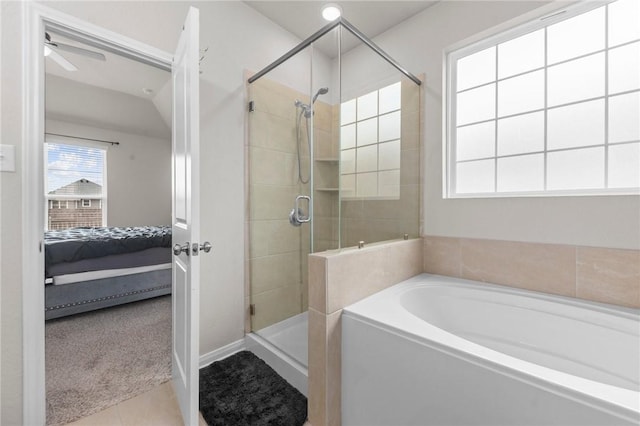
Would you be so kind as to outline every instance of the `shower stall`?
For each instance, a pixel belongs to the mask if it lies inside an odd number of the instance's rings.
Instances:
[[[420,237],[420,80],[405,69],[346,20],[340,18],[316,32],[293,49],[248,79],[249,119],[247,155],[248,166],[247,253],[247,331],[304,371],[307,364],[307,323],[308,293],[307,260],[309,253],[340,249],[394,239]]]

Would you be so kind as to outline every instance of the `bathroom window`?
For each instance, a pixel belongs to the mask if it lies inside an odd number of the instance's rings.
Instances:
[[[449,197],[480,197],[526,195],[572,195],[638,193],[640,188],[640,3],[636,0],[619,0],[596,8],[589,2],[551,15],[447,54],[447,154],[446,192]]]
[[[340,130],[341,152],[340,188],[342,198],[377,199],[400,199],[401,117],[401,83],[399,82],[342,103],[340,113]]]
[[[106,216],[103,206],[107,195],[105,186],[106,156],[106,150],[96,147],[56,143],[45,143],[45,184],[46,190],[45,197],[48,202],[45,229],[49,230],[64,229],[82,226],[100,227],[106,225]]]

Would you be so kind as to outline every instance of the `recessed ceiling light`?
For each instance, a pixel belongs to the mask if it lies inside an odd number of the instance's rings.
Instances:
[[[332,3],[327,3],[322,9],[322,15],[325,20],[329,21],[333,21],[340,17],[342,13],[342,10],[340,6],[336,4]]]
[[[143,88],[142,90],[144,94],[149,95],[153,94],[153,89],[147,88]]]

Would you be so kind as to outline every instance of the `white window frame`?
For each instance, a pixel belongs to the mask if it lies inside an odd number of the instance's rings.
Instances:
[[[640,188],[610,188],[559,190],[550,190],[517,192],[456,193],[456,122],[455,118],[456,104],[456,68],[458,59],[462,58],[551,25],[604,6],[616,0],[603,0],[601,1],[586,1],[567,7],[551,11],[544,7],[544,14],[519,24],[515,24],[505,30],[503,26],[490,31],[480,39],[475,38],[455,45],[445,50],[444,61],[445,72],[443,110],[443,198],[498,198],[531,197],[608,195],[640,195]],[[606,99],[610,97],[608,90],[608,82],[604,81],[606,87],[604,96],[572,102],[566,105],[576,104],[595,99]],[[605,130],[605,179],[607,175],[608,134]],[[604,49],[561,62],[569,62],[582,57],[608,51],[610,47],[606,44]],[[545,119],[545,147],[542,153],[547,156],[546,140],[547,136]],[[608,55],[605,55],[605,70],[608,69]],[[539,111],[548,111],[545,92],[545,106]],[[616,93],[615,95],[637,92],[637,89],[626,92]],[[548,66],[545,61],[545,66],[539,69],[546,73]],[[605,110],[605,129],[607,128],[608,116]],[[514,114],[514,116],[527,114],[535,111],[528,111],[521,114]],[[546,186],[546,157],[545,159],[545,188]],[[523,74],[539,70],[534,68]],[[505,79],[496,79],[495,83]],[[493,158],[498,158],[497,151]],[[605,71],[605,80],[607,79],[607,71]],[[609,22],[605,17],[606,26]],[[633,41],[623,45],[637,42]],[[627,143],[634,143],[638,141],[632,141]],[[517,75],[506,77],[512,78]]]
[[[108,161],[108,146],[97,143],[93,143],[89,141],[81,140],[72,137],[47,135],[43,144],[44,182],[45,196],[44,227],[45,231],[49,230],[48,227],[48,211],[49,201],[54,197],[58,199],[76,200],[76,205],[78,204],[77,199],[77,195],[71,195],[67,196],[63,195],[50,196],[47,192],[46,180],[48,173],[47,148],[48,143],[71,145],[100,149],[105,151],[103,158],[103,177],[102,194],[99,200],[99,206],[102,210],[101,226],[107,227],[108,187],[108,171],[107,167]]]

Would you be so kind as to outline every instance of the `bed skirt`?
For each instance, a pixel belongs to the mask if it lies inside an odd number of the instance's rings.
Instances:
[[[45,320],[52,319],[141,300],[171,294],[172,288],[172,278],[171,268],[140,273],[62,285],[45,285]]]

